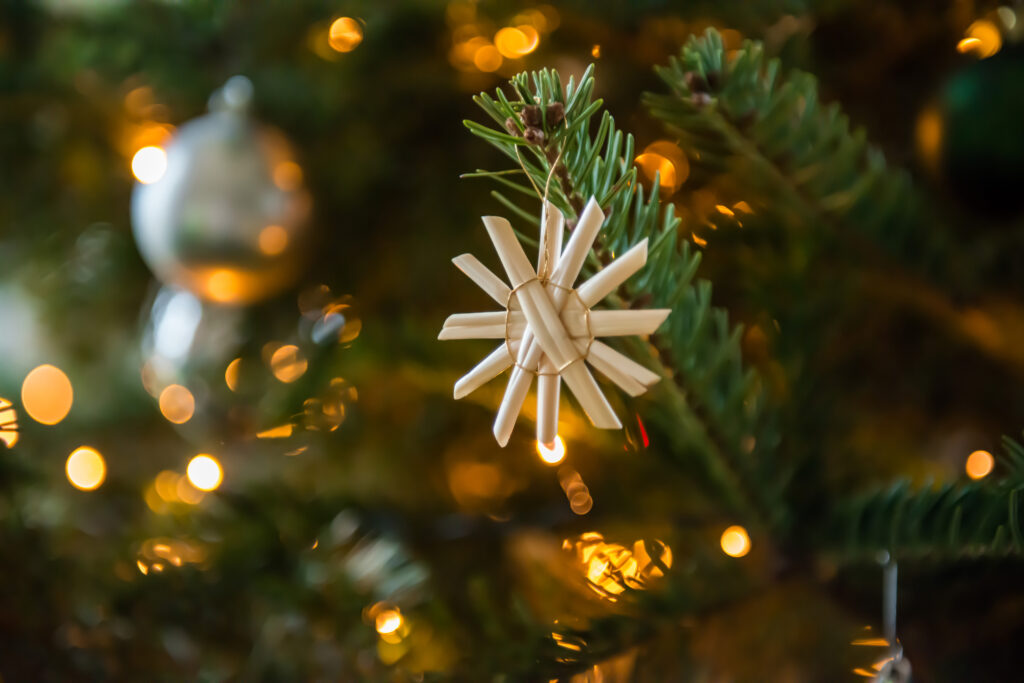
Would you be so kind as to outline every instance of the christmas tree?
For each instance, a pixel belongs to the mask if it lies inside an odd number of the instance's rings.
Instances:
[[[1020,445],[1024,315],[1019,259],[1024,243],[1016,182],[1024,165],[1021,25],[1015,8],[975,2],[595,3],[428,2],[11,2],[0,4],[0,625],[2,681],[884,681],[1014,681],[1016,640],[1024,630],[1015,579],[1021,567],[1024,446]]]

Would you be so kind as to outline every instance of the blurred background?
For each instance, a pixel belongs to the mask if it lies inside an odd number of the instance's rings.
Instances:
[[[836,501],[880,491],[880,519],[921,518],[955,498],[971,516],[973,494],[1010,473],[999,440],[1024,428],[1024,302],[1022,280],[1024,17],[1018,5],[960,0],[772,0],[741,2],[264,1],[0,0],[0,442],[0,675],[3,681],[513,681],[831,681],[876,679],[889,644],[882,637],[882,572],[871,543],[860,544]],[[595,94],[634,140],[638,179],[679,215],[678,241],[704,257],[698,272],[737,327],[744,363],[762,378],[769,448],[785,475],[783,499],[793,522],[776,535],[709,495],[672,428],[662,391],[623,403],[624,431],[600,433],[564,400],[558,452],[536,448],[528,407],[507,449],[495,445],[490,428],[503,381],[455,403],[451,385],[491,349],[488,342],[436,342],[445,316],[493,307],[449,262],[467,251],[498,268],[479,216],[510,211],[492,196],[493,182],[459,175],[516,166],[466,130],[463,119],[488,122],[471,98],[522,71],[547,67],[577,77],[595,64]],[[1014,482],[1009,523],[990,544],[943,531],[945,546],[916,545],[900,557],[899,633],[916,681],[1011,681],[1018,677],[1024,609]],[[684,130],[645,107],[643,93],[670,93],[654,71],[711,26],[734,57],[758,40],[800,100],[770,145],[755,139],[713,167]],[[797,133],[814,116],[835,124],[836,165],[847,148],[872,142],[842,191],[815,194],[816,167],[793,168],[810,143]],[[767,111],[756,101],[748,118],[730,120],[740,135]],[[940,502],[900,497],[947,486]],[[540,213],[536,199],[515,197],[527,213]]]

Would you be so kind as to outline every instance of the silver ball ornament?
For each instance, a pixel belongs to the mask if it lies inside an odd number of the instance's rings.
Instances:
[[[140,179],[133,191],[131,207],[133,230],[141,256],[161,282],[186,289],[204,300],[224,304],[247,304],[266,299],[293,283],[301,270],[310,200],[303,186],[301,169],[295,162],[290,146],[279,131],[254,123],[247,114],[253,91],[249,80],[237,75],[211,97],[210,113],[183,124],[166,148],[166,166],[161,174],[160,150],[154,150],[153,169],[148,173],[135,173]]]

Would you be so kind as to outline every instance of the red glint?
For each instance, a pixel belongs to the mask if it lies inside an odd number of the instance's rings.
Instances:
[[[638,413],[637,416],[637,421],[639,426],[644,448],[647,448],[649,445],[649,438],[644,425]]]

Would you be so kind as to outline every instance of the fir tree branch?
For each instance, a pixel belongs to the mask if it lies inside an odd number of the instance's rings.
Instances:
[[[711,307],[711,285],[693,280],[700,257],[677,239],[679,221],[670,207],[663,207],[656,193],[649,196],[635,180],[633,137],[616,130],[612,116],[605,111],[594,134],[589,124],[601,105],[589,99],[594,86],[590,68],[577,86],[572,79],[564,90],[556,73],[547,70],[518,76],[511,82],[519,101],[511,101],[499,90],[494,98],[483,93],[474,100],[509,133],[523,136],[515,141],[482,132],[477,124],[468,128],[521,165],[528,184],[519,183],[514,176],[501,176],[502,184],[527,194],[548,186],[552,201],[566,214],[570,228],[588,196],[596,196],[609,216],[595,246],[596,262],[605,263],[646,236],[652,240],[647,266],[610,301],[627,308],[643,297],[654,305],[674,308],[666,329],[648,343],[629,342],[639,357],[647,357],[667,381],[661,383],[648,410],[674,446],[671,454],[689,466],[698,465],[703,476],[719,491],[730,512],[753,526],[778,525],[785,519],[777,473],[767,458],[776,441],[764,411],[760,383],[752,372],[742,368],[738,328],[730,328],[725,312]],[[540,211],[513,210],[535,227]],[[512,202],[502,196],[503,203],[512,209]]]
[[[967,557],[1024,555],[1024,531],[1021,513],[1021,498],[1024,493],[1024,448],[1016,441],[1004,439],[1006,454],[1003,460],[1007,473],[1001,480],[914,487],[908,482],[902,481],[880,490],[869,491],[836,503],[817,535],[822,547],[844,561],[872,560],[880,551],[888,551],[894,558],[945,560]]]

